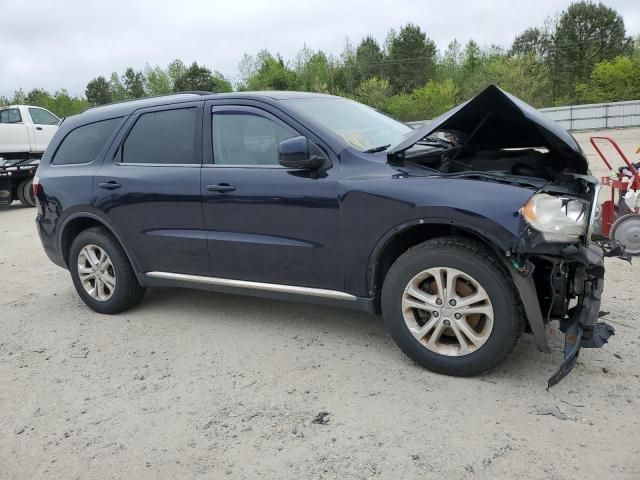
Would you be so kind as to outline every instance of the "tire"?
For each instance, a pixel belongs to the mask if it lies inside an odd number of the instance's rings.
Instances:
[[[517,290],[504,266],[491,252],[478,242],[458,237],[444,237],[427,241],[411,249],[398,258],[385,277],[381,300],[383,317],[390,334],[400,349],[418,364],[434,372],[457,376],[471,376],[492,369],[507,358],[524,330],[524,320]],[[451,277],[454,295],[448,295],[445,288],[439,293],[438,285],[444,285]],[[410,291],[421,296],[420,300],[408,293],[410,288],[418,286]],[[470,303],[471,297],[487,299]],[[421,305],[419,309],[411,307],[415,304]],[[441,277],[440,283],[435,279]]]
[[[24,197],[24,180],[17,185],[16,190],[16,194],[21,204],[26,205],[26,201]]]
[[[18,187],[18,192],[22,192],[20,198],[22,204],[29,207],[36,207],[35,197],[33,192],[32,183],[32,179],[27,179],[20,183]]]
[[[145,289],[139,284],[133,269],[122,247],[111,233],[102,227],[94,227],[80,232],[72,243],[69,254],[69,268],[74,285],[79,295],[87,306],[99,313],[106,314],[114,314],[122,312],[138,304],[144,296]],[[81,265],[84,273],[82,278],[79,270]],[[93,260],[104,260],[102,263]],[[95,280],[100,271],[100,276]]]
[[[610,231],[610,237],[625,246],[626,252],[632,256],[636,256],[640,255],[640,215],[635,213],[630,213],[617,218],[613,224]]]

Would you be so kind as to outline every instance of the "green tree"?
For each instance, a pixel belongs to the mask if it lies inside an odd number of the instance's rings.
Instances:
[[[104,76],[99,76],[91,81],[86,85],[85,94],[87,99],[91,105],[100,105],[113,102],[109,83]]]
[[[50,109],[52,98],[50,93],[42,89],[33,89],[26,95],[25,102],[30,105],[41,106],[45,108]]]
[[[126,90],[117,72],[112,72],[109,82],[109,90],[111,95],[112,101],[123,101],[128,98]]]
[[[61,117],[66,117],[80,113],[85,110],[90,106],[88,101],[86,99],[75,97],[71,97],[65,89],[62,89],[55,92],[51,99],[50,107],[44,107]]]
[[[434,42],[426,37],[425,33],[419,27],[409,23],[401,28],[398,34],[391,37],[389,41],[387,58],[385,60],[387,67],[387,76],[394,92],[398,93],[403,91],[410,92],[426,83],[427,79],[433,74],[437,51]]]
[[[358,86],[358,64],[356,58],[356,53],[352,43],[346,37],[343,49],[338,59],[334,63],[334,68],[332,69],[331,82],[332,86],[330,92],[337,93],[346,96],[353,97]]]
[[[457,90],[453,80],[447,79],[441,82],[429,80],[426,85],[415,90],[412,95],[414,102],[419,109],[417,113],[420,118],[412,118],[416,120],[433,118],[442,113],[454,107],[456,103],[456,98]]]
[[[538,61],[536,52],[532,52],[516,56],[496,56],[488,60],[484,70],[484,77],[486,85],[495,84],[532,105],[538,107],[544,107],[552,104],[551,85],[548,65]]]
[[[13,104],[25,104],[26,102],[26,95],[23,90],[22,88],[18,88],[18,89],[14,91],[13,97],[10,103]]]
[[[358,69],[359,78],[360,82],[376,77],[381,78],[384,72],[383,67],[384,54],[377,41],[371,36],[366,36],[360,43],[356,49],[355,54],[355,59]]]
[[[207,67],[198,65],[197,62],[193,62],[189,67],[184,70],[180,76],[176,78],[173,88],[174,92],[187,91],[208,91],[217,93],[228,92],[232,91],[232,84],[218,71],[212,73]]]
[[[195,61],[182,74],[182,75],[177,78],[173,87],[174,92],[187,91],[210,91],[212,86],[211,71],[207,68],[203,66],[199,66]]]
[[[170,79],[171,83],[171,87],[172,91],[176,91],[175,86],[179,78],[183,76],[187,69],[186,65],[180,60],[176,59],[170,63],[167,68],[167,73]]]
[[[521,56],[532,55],[539,61],[545,61],[548,57],[551,46],[552,39],[550,34],[545,30],[535,27],[537,28],[529,28],[515,38],[509,51],[509,56]]]
[[[580,102],[589,103],[595,103],[630,100],[640,98],[640,54],[633,57],[619,56],[613,60],[600,62],[594,68],[587,82],[581,82],[576,85],[576,96]]]
[[[331,80],[331,68],[327,56],[321,51],[315,52],[304,46],[297,55],[294,63],[296,82],[296,88],[303,91],[322,92],[329,92]]]
[[[384,111],[393,117],[404,121],[421,120],[426,120],[428,117],[423,116],[419,107],[415,102],[412,94],[402,93],[390,97],[386,103]]]
[[[289,90],[295,88],[296,82],[295,72],[286,66],[283,59],[279,55],[275,57],[265,50],[258,53],[257,68],[252,76],[248,79],[246,87],[250,90]]]
[[[356,96],[357,100],[368,105],[380,110],[385,110],[391,94],[391,88],[388,80],[375,77],[372,77],[362,82],[356,90]]]
[[[145,95],[144,86],[145,80],[142,72],[136,71],[132,68],[127,68],[124,73],[122,77],[122,82],[125,88],[126,93],[128,98],[140,98]]]
[[[224,77],[219,71],[214,71],[211,77],[211,84],[210,91],[216,93],[223,93],[232,92],[233,88],[231,82]]]
[[[556,98],[565,96],[570,99],[574,99],[574,84],[587,81],[596,63],[606,60],[611,60],[620,55],[630,54],[632,47],[632,40],[627,36],[623,19],[617,12],[601,3],[596,4],[584,1],[571,4],[567,10],[562,13],[558,21],[553,40],[552,49],[552,76]]]
[[[149,95],[160,95],[167,94],[172,92],[172,81],[170,76],[167,71],[158,66],[152,67],[148,64],[146,64],[144,72],[145,82],[145,88]]]

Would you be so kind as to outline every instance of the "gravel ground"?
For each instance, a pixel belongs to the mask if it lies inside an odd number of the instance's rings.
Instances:
[[[392,343],[379,318],[346,310],[187,290],[151,290],[139,308],[116,316],[99,316],[84,306],[73,289],[68,273],[50,263],[42,250],[33,222],[35,211],[15,205],[0,212],[0,478],[22,479],[43,478],[424,478],[640,479],[640,363],[637,313],[639,266],[609,259],[603,305],[618,333],[603,350],[583,350],[573,374],[549,392],[545,382],[562,360],[560,331],[551,331],[553,354],[537,353],[529,335],[524,336],[507,362],[490,374],[470,379],[452,378],[427,372],[411,363]],[[624,140],[628,152],[640,142],[639,129],[612,132]]]

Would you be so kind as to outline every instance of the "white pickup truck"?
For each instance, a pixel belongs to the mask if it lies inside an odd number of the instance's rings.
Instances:
[[[52,113],[45,109],[37,106],[15,105],[0,108],[0,205],[9,205],[13,200],[17,199],[27,206],[35,206],[35,198],[32,189],[32,181],[41,157],[57,129],[60,119]]]
[[[49,142],[57,130],[60,119],[56,115],[41,107],[21,105],[0,107],[0,156],[7,158],[18,155],[34,157],[40,157],[44,152]]]

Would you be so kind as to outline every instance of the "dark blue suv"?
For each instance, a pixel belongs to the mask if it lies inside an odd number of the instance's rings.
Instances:
[[[580,347],[601,346],[613,329],[597,322],[607,249],[590,239],[598,185],[588,174],[586,157],[571,135],[516,98],[492,85],[473,99],[416,130],[356,102],[335,96],[292,92],[186,93],[102,106],[64,120],[41,161],[34,184],[38,206],[37,227],[46,252],[54,263],[69,270],[76,290],[87,305],[99,313],[118,313],[139,303],[147,287],[189,287],[340,305],[382,314],[395,341],[414,361],[435,371],[467,376],[495,367],[510,353],[523,330],[532,332],[537,346],[547,352],[546,324],[558,319],[567,339],[565,361],[551,383],[559,381],[572,367]]]

